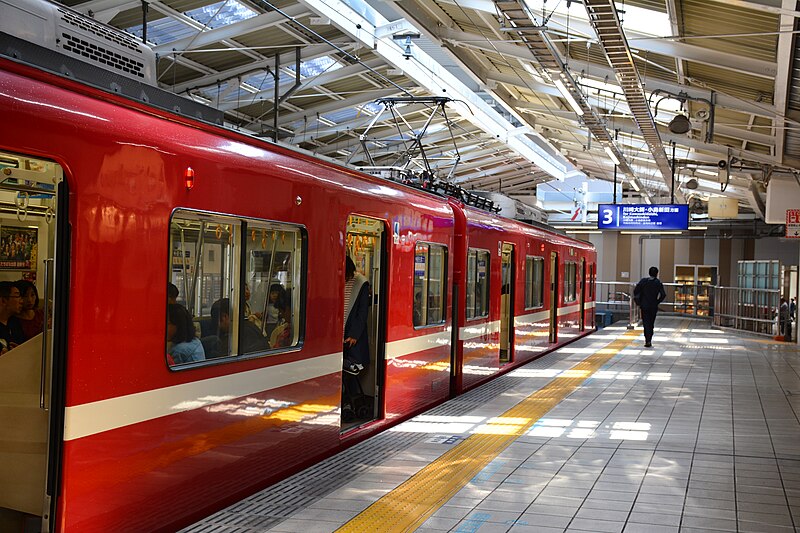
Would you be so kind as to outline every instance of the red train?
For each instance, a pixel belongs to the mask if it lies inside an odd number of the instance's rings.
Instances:
[[[0,272],[0,280],[23,276],[35,280],[50,320],[42,334],[0,357],[0,519],[13,521],[24,513],[40,517],[44,531],[172,531],[417,413],[593,330],[596,252],[590,244],[467,206],[461,202],[367,175],[82,83],[4,52],[0,60],[0,106],[5,125],[0,130],[0,224],[34,230],[39,246],[15,272]],[[373,292],[369,319],[370,363],[359,378],[364,393],[349,416],[342,418],[342,353],[344,261],[348,253],[369,278]],[[167,357],[167,283],[173,281],[201,336],[206,358],[185,362]],[[271,292],[279,292],[286,305],[276,317]],[[228,298],[227,307],[212,315],[215,302]],[[249,342],[254,330],[263,337],[260,345]]]

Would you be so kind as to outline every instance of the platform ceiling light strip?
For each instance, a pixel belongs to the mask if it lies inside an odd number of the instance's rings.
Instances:
[[[621,336],[566,372],[566,377],[557,377],[540,390],[534,393],[486,425],[484,432],[472,435],[454,447],[395,489],[377,501],[337,531],[348,532],[380,531],[385,533],[413,531],[430,517],[515,440],[528,432],[539,419],[579,387],[614,356],[630,345],[640,333],[636,331],[627,331]]]
[[[604,148],[609,157],[614,164],[615,165],[619,165],[620,161],[609,146],[605,146]]]
[[[447,96],[455,100],[461,100],[468,105],[454,105],[453,109],[464,118],[509,147],[556,179],[563,180],[567,172],[575,169],[565,157],[551,155],[529,137],[534,137],[549,145],[547,140],[530,127],[518,128],[497,112],[484,100],[460,81],[445,68],[418,47],[414,47],[411,61],[405,51],[404,46],[393,39],[394,34],[421,33],[406,20],[389,21],[369,5],[359,2],[358,12],[345,2],[338,0],[299,0],[302,4],[324,17],[346,34],[359,41],[364,45],[435,96]],[[550,146],[554,154],[559,154],[556,149]]]
[[[555,78],[553,81],[556,87],[562,95],[567,101],[570,106],[575,112],[578,116],[584,116],[584,111],[572,95],[567,89],[561,80]]]

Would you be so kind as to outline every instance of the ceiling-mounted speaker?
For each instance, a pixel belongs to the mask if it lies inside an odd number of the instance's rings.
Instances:
[[[690,178],[690,179],[686,181],[685,185],[687,189],[691,189],[692,190],[697,189],[698,185],[698,180],[695,178]]]
[[[691,128],[691,123],[685,115],[679,114],[672,119],[668,125],[668,129],[675,134],[684,134],[688,132]]]

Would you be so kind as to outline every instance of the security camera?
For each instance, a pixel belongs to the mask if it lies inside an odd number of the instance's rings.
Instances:
[[[726,160],[719,160],[717,164],[717,165],[719,169],[723,169],[727,168],[728,164]]]

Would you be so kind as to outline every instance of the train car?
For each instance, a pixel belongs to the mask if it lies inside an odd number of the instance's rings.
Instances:
[[[589,245],[467,207],[427,192],[380,179],[175,112],[183,103],[148,87],[132,86],[149,95],[147,103],[125,95],[127,80],[106,72],[112,88],[101,89],[73,78],[85,67],[79,61],[0,31],[0,105],[6,125],[0,133],[0,280],[27,279],[37,286],[43,304],[41,333],[0,356],[0,520],[40,520],[43,531],[170,531],[187,524],[480,382],[459,378],[477,367],[488,379],[570,339],[555,335],[534,351],[522,344],[527,248],[539,246],[548,253],[594,261]],[[358,390],[343,396],[343,335],[346,255],[370,281],[369,362],[357,377]],[[478,322],[461,319],[467,285],[478,295],[478,258],[471,250],[488,251],[489,316],[479,316],[483,352],[453,349]],[[561,318],[558,331],[583,334],[574,304],[553,296],[542,311]],[[31,2],[26,12],[50,9],[71,24],[79,16],[64,8]],[[83,18],[79,26],[121,40],[133,38]],[[16,297],[0,282],[0,309],[10,309]],[[553,275],[566,262],[549,263]],[[191,339],[181,339],[178,331],[192,331]]]
[[[471,388],[532,359],[577,336],[593,328],[593,279],[590,274],[595,271],[596,254],[591,244],[567,238],[548,229],[505,219],[451,200],[456,216],[456,230],[461,239],[457,239],[456,250],[460,257],[457,269],[457,304],[459,335],[454,345],[456,364],[453,388],[458,392]]]

